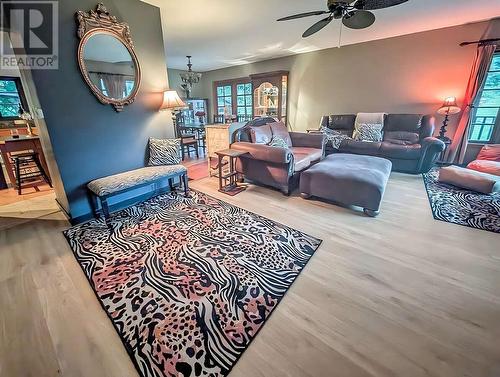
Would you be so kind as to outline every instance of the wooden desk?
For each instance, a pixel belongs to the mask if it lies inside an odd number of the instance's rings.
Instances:
[[[41,163],[47,175],[49,175],[47,164],[44,155],[41,142],[38,136],[32,136],[22,135],[18,138],[6,137],[0,138],[0,150],[3,161],[5,165],[10,182],[14,184],[16,180],[11,162],[8,154],[14,152],[19,152],[29,150],[37,151]],[[4,177],[0,177],[0,183],[4,178]],[[6,142],[9,142],[7,148]],[[3,172],[0,173],[3,176]]]

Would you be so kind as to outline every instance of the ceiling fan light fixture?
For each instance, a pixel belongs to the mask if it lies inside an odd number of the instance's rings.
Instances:
[[[365,1],[363,0],[359,0],[354,4],[354,8],[360,10],[364,9],[365,5]]]
[[[376,19],[375,15],[371,12],[363,10],[352,11],[347,13],[344,17],[342,21],[345,26],[349,28],[358,30],[363,29],[369,27],[374,23]]]
[[[374,10],[383,9],[399,5],[408,1],[409,0],[361,0],[365,3],[363,7],[364,10]]]
[[[409,0],[327,0],[327,6],[328,10],[322,11],[317,11],[302,13],[281,18],[277,21],[283,21],[324,14],[329,14],[329,17],[317,22],[304,32],[302,36],[306,38],[319,31],[329,24],[334,19],[342,19],[342,23],[347,27],[353,29],[363,29],[369,27],[374,23],[376,18],[374,14],[368,10],[373,10],[387,8],[407,2]]]
[[[344,13],[344,9],[341,7],[337,7],[332,13],[334,19],[339,19],[343,17]]]

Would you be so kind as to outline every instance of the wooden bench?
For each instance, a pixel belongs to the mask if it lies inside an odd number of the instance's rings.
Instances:
[[[109,218],[110,211],[109,210],[108,199],[113,196],[138,188],[154,184],[156,191],[158,182],[168,179],[170,188],[172,191],[174,188],[173,178],[180,178],[184,188],[184,193],[187,197],[189,191],[188,186],[187,169],[181,165],[167,165],[163,166],[154,166],[146,167],[101,178],[91,181],[87,186],[92,194],[95,216],[99,217],[98,200],[99,199],[104,217]]]

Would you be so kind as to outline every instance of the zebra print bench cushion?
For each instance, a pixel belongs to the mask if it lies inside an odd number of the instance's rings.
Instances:
[[[169,165],[167,166],[156,166],[146,167],[106,177],[94,180],[86,186],[95,194],[100,197],[112,194],[141,185],[152,183],[161,179],[172,178],[181,175],[186,174],[187,170],[183,165]]]
[[[160,139],[150,138],[149,141],[150,156],[149,161],[149,166],[172,165],[176,164],[180,164],[181,160],[180,139]]]

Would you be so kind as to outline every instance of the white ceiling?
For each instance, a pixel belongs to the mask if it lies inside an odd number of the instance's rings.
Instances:
[[[301,39],[301,35],[309,26],[325,16],[319,16],[284,22],[275,22],[277,18],[302,12],[326,9],[326,0],[186,0],[182,1],[162,0],[142,0],[161,7],[168,63],[169,68],[186,69],[186,55],[193,55],[193,71],[205,71],[299,53],[339,46],[340,20],[334,21],[320,32],[306,39]],[[358,43],[457,25],[494,18],[500,16],[500,0],[409,0],[408,2],[395,7],[374,11],[377,17],[376,23],[368,29],[354,30],[342,28],[342,45]]]

